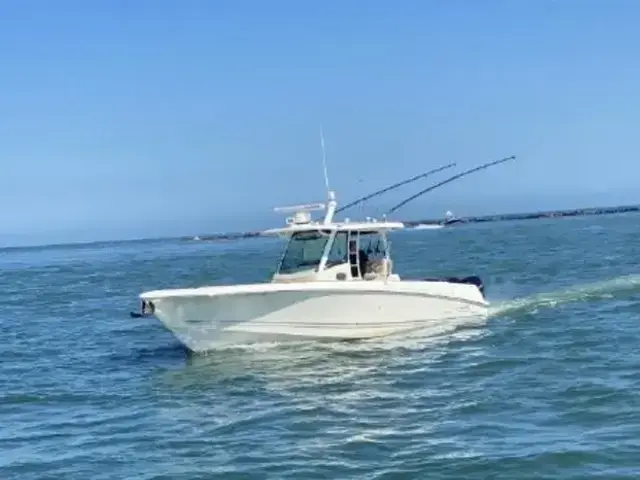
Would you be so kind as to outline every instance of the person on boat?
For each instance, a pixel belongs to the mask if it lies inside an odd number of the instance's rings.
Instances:
[[[368,265],[369,257],[367,253],[366,253],[364,249],[359,249],[358,254],[358,259],[360,268],[360,272],[363,277],[367,270],[366,270]]]
[[[363,277],[369,260],[368,255],[363,249],[358,249],[356,240],[349,240],[349,261],[351,265],[351,274],[353,278]],[[358,268],[359,266],[360,275],[358,275]]]

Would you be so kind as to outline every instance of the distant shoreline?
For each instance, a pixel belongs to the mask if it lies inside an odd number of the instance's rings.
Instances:
[[[459,225],[479,223],[521,220],[532,220],[550,218],[560,218],[584,216],[607,215],[634,212],[640,212],[640,205],[626,205],[622,206],[581,208],[562,210],[545,211],[530,213],[498,214],[479,216],[459,217],[447,225],[444,219],[432,219],[404,221],[405,225],[411,228],[421,224],[442,225],[446,228],[453,228]],[[24,250],[51,247],[64,247],[68,248],[87,247],[102,245],[124,243],[159,242],[171,240],[176,241],[232,241],[250,238],[265,238],[261,231],[253,231],[249,232],[242,232],[184,236],[175,236],[120,239],[84,241],[74,241],[62,242],[0,245],[0,250]]]
[[[479,216],[459,217],[453,222],[448,223],[444,220],[440,219],[413,220],[403,222],[406,226],[411,227],[424,224],[432,225],[437,224],[441,224],[448,228],[452,228],[456,226],[465,224],[522,220],[533,220],[549,218],[562,218],[584,216],[609,215],[623,213],[636,212],[640,212],[640,205],[627,205],[623,206],[579,208],[575,209],[543,211],[539,212],[489,215]],[[254,231],[250,232],[244,232],[190,236],[181,237],[181,240],[188,241],[219,241],[263,237],[263,234],[259,231]]]

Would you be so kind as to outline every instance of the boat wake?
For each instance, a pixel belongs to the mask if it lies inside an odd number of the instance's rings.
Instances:
[[[498,303],[490,308],[489,313],[490,317],[509,315],[522,312],[532,313],[541,308],[553,308],[569,303],[618,298],[640,290],[640,274],[632,274],[603,281],[573,286],[568,288],[552,292],[542,293]]]
[[[237,354],[243,356],[246,360],[251,357],[264,359],[271,356],[293,358],[330,354],[365,355],[378,352],[405,351],[403,352],[428,350],[433,347],[455,341],[461,341],[481,337],[487,334],[486,327],[487,317],[477,317],[452,318],[442,323],[435,323],[412,330],[369,339],[348,340],[320,339],[304,340],[291,339],[270,341],[262,340],[224,344],[217,346],[214,350],[195,353],[190,353],[190,361],[198,363],[196,358],[214,356],[219,359],[220,355],[233,356]]]

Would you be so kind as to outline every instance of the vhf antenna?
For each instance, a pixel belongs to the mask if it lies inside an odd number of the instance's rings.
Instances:
[[[330,191],[327,165],[326,160],[326,154],[324,138],[322,125],[320,125],[320,136],[322,152],[322,158],[324,173],[325,184],[328,195]]]
[[[335,192],[331,191],[329,183],[328,171],[326,159],[326,152],[323,131],[322,125],[320,125],[320,136],[322,152],[323,169],[324,171],[325,185],[327,192],[327,196],[328,200],[327,205],[327,210],[323,222],[327,224],[331,223],[337,207],[337,204],[335,196]]]

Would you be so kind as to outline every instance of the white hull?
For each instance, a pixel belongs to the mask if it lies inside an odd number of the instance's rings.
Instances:
[[[141,299],[153,302],[155,315],[185,346],[194,351],[205,351],[230,342],[285,337],[303,339],[367,339],[448,323],[466,317],[486,316],[488,306],[476,286],[441,282],[405,281],[361,281],[357,282],[316,282],[292,284],[279,284],[275,283],[156,291],[142,294]]]

